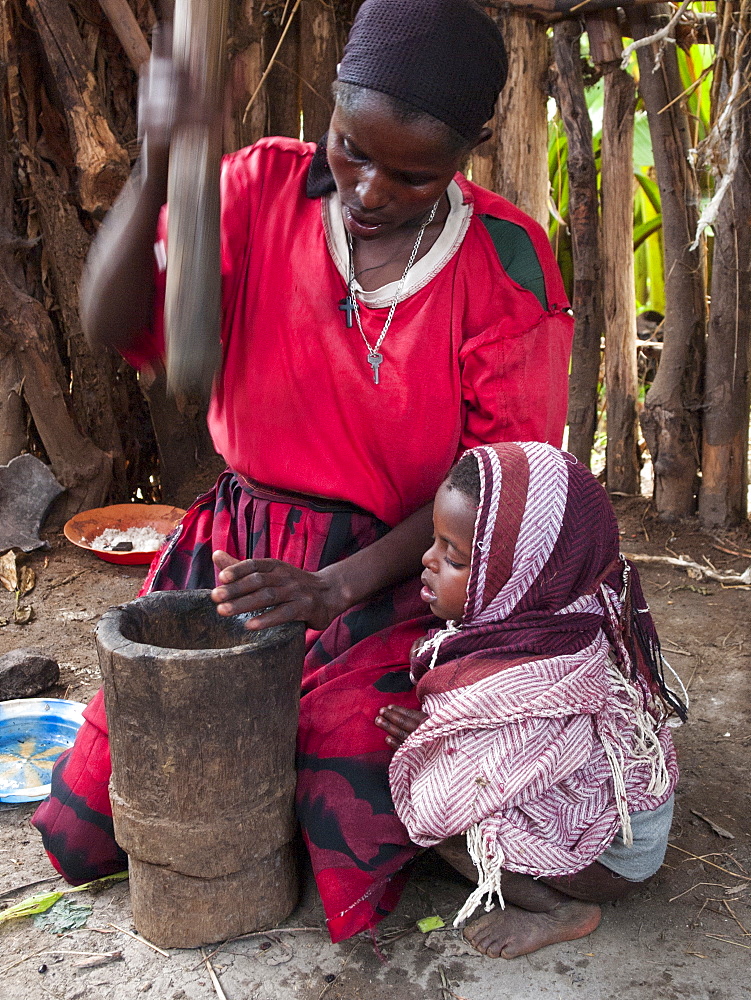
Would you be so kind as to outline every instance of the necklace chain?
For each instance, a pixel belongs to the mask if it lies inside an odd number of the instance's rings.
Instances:
[[[382,330],[374,345],[371,345],[365,334],[361,320],[358,301],[353,289],[355,278],[353,244],[351,234],[347,230],[347,237],[349,252],[349,272],[348,291],[358,328],[368,352],[368,362],[373,370],[375,384],[379,383],[378,369],[382,361],[382,357],[379,353],[379,349],[388,331],[400,296],[402,292],[409,272],[415,260],[426,229],[431,223],[435,217],[439,202],[437,201],[433,206],[427,219],[421,226],[407,263],[391,303],[388,315]]]

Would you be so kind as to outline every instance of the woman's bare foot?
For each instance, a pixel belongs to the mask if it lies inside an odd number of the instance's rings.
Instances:
[[[567,899],[549,911],[532,912],[507,904],[505,909],[498,908],[472,922],[464,931],[464,937],[473,947],[488,957],[509,959],[528,954],[548,945],[577,939],[592,933],[601,921],[601,911],[599,905]]]

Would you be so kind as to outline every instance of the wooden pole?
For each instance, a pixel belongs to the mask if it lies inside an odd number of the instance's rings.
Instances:
[[[230,8],[229,52],[232,101],[227,103],[225,110],[224,137],[224,152],[231,152],[255,142],[266,134],[267,110],[267,97],[265,87],[258,93],[249,113],[245,116],[245,109],[250,97],[258,88],[264,69],[264,49],[263,38],[265,19],[263,15],[263,0],[244,0],[238,3],[233,3]]]
[[[608,491],[632,494],[639,492],[639,467],[637,453],[637,423],[636,408],[638,388],[633,250],[633,135],[636,92],[634,81],[619,65],[622,49],[621,34],[615,14],[603,14],[586,20],[592,56],[596,64],[604,73],[604,99],[601,182],[605,304],[605,379],[607,399],[607,429],[606,478]]]
[[[288,136],[296,139],[300,137],[301,119],[301,81],[299,68],[300,60],[300,32],[299,3],[289,3],[286,20],[277,24],[267,17],[264,35],[265,57],[268,65],[273,57],[273,63],[268,70],[266,88],[268,113],[267,134]]]
[[[656,44],[637,49],[640,75],[639,89],[647,111],[661,201],[666,305],[663,349],[657,374],[645,400],[641,423],[652,457],[655,476],[655,504],[660,515],[667,518],[686,516],[695,512],[701,445],[701,384],[704,358],[705,318],[703,248],[690,249],[698,221],[699,189],[689,158],[690,140],[686,110],[678,98],[683,91],[674,44],[664,47],[660,66],[655,73]],[[652,34],[660,24],[651,14],[669,17],[668,5],[658,4],[651,13],[633,16],[630,27],[635,40]]]
[[[337,30],[335,12],[331,5],[320,0],[304,0],[300,10],[300,52],[301,106],[303,120],[304,140],[317,142],[327,131],[333,108],[332,84],[336,77],[336,69],[340,56],[337,40]]]
[[[605,329],[602,281],[602,261],[597,174],[593,147],[592,126],[586,101],[580,62],[581,26],[571,19],[554,27],[554,51],[557,70],[555,90],[568,142],[569,218],[573,248],[574,286],[572,303],[575,319],[575,331],[570,374],[568,418],[569,427],[568,450],[589,467],[596,428],[598,389],[601,356],[601,339]]]
[[[129,855],[131,897],[135,929],[161,947],[193,947],[275,926],[287,917],[297,902],[298,888],[294,848],[295,747],[304,646],[304,625],[298,622],[253,633],[244,628],[245,616],[219,617],[208,591],[157,592],[105,613],[97,629],[97,643],[103,676],[112,760],[111,800],[117,841]]]
[[[503,11],[494,14],[509,53],[509,70],[507,82],[500,96],[494,117],[490,124],[494,133],[493,139],[479,147],[472,159],[472,177],[475,182],[500,194],[530,215],[546,228],[548,220],[547,125],[547,102],[549,57],[545,26],[517,13]]]
[[[167,344],[167,378],[170,391],[179,396],[208,398],[221,359],[220,332],[221,319],[220,222],[219,172],[222,152],[221,127],[196,124],[182,127],[173,138],[170,155],[168,188],[169,218],[168,260],[165,305],[165,325]],[[203,86],[203,96],[208,106],[220,107],[223,92],[228,12],[228,0],[177,0],[174,13],[173,59]]]
[[[738,143],[739,161],[714,223],[711,304],[706,357],[701,489],[699,499],[699,515],[703,526],[709,530],[736,525],[745,521],[747,513],[748,478],[747,467],[749,428],[749,357],[751,329],[751,107],[746,94],[742,93],[732,114],[734,118],[723,151],[724,163],[731,162],[729,143]],[[749,8],[748,2],[729,35],[735,42],[737,65],[734,69],[744,81],[751,79],[751,45],[748,40]],[[745,33],[745,48],[739,44]]]
[[[0,259],[0,356],[12,347],[20,369],[23,395],[55,476],[66,489],[60,516],[70,517],[81,510],[100,506],[105,502],[111,482],[112,456],[99,449],[79,432],[69,414],[61,384],[64,375],[57,352],[56,333],[42,304],[19,288],[9,279],[7,270]]]
[[[121,44],[134,70],[138,72],[143,64],[150,59],[150,47],[127,0],[98,0]]]

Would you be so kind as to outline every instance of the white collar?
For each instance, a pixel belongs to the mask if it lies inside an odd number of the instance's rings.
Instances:
[[[456,181],[452,179],[447,190],[450,208],[441,233],[431,248],[409,271],[401,293],[397,301],[401,302],[425,286],[448,263],[460,246],[469,225],[473,209],[472,204],[465,204],[461,189]],[[349,253],[338,190],[322,198],[322,218],[329,251],[338,271],[347,283],[349,275]],[[390,307],[399,284],[399,279],[371,291],[364,291],[356,279],[353,284],[359,302],[371,308]]]

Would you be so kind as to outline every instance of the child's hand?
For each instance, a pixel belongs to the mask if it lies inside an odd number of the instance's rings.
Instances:
[[[385,738],[388,745],[395,749],[401,746],[408,736],[413,733],[429,716],[420,710],[407,709],[394,705],[390,705],[380,709],[379,713],[374,722],[388,733]]]
[[[418,650],[425,640],[426,635],[415,640],[411,646],[409,653],[410,659],[417,654]]]

